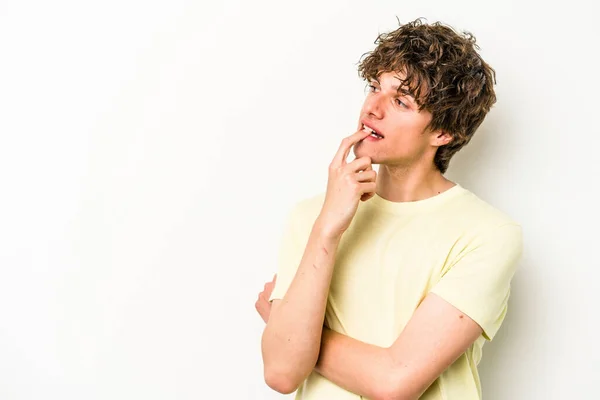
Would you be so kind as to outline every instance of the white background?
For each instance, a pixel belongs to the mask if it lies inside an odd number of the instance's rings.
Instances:
[[[376,35],[421,16],[474,33],[484,58],[496,69],[498,102],[470,144],[453,159],[448,176],[523,223],[526,250],[514,281],[509,314],[494,343],[486,345],[480,368],[486,400],[594,399],[600,362],[597,340],[599,294],[598,213],[598,48],[599,30],[593,2],[571,1],[554,6],[542,1],[411,1],[200,2],[194,1],[9,1],[0,1],[0,399],[24,399],[281,399],[263,383],[260,349],[261,322],[253,307],[258,293],[275,272],[276,252],[285,215],[295,202],[325,189],[328,165],[343,137],[353,134],[365,91],[355,68],[362,54],[373,49]]]

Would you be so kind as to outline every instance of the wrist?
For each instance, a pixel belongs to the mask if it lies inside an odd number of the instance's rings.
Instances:
[[[327,224],[318,217],[313,227],[313,232],[317,235],[322,239],[328,242],[333,244],[337,244],[340,240],[342,236],[343,232],[340,232],[333,229]]]

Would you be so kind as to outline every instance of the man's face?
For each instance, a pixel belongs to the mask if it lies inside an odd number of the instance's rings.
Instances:
[[[399,92],[397,87],[401,83],[397,76],[404,79],[405,75],[395,72],[381,73],[378,80],[371,81],[359,118],[358,129],[363,128],[363,124],[368,126],[384,137],[381,138],[368,137],[355,145],[353,150],[356,157],[370,156],[373,164],[410,166],[421,161],[426,157],[433,159],[436,148],[432,146],[432,140],[433,134],[424,132],[425,128],[432,118],[431,113],[424,110],[420,112],[414,98],[404,91],[408,88],[403,86]]]

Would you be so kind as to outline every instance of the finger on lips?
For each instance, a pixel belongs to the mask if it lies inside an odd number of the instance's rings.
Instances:
[[[349,137],[350,139],[345,147],[344,156],[342,160],[345,164],[347,163],[346,159],[347,159],[349,153],[352,147],[353,146],[361,140],[370,135],[371,134],[362,130],[360,130],[355,133]]]
[[[334,156],[334,161],[336,165],[344,165],[347,163],[346,160],[352,146],[359,142],[361,140],[368,136],[371,134],[363,130],[359,130],[352,135],[345,138],[342,142],[335,157]]]

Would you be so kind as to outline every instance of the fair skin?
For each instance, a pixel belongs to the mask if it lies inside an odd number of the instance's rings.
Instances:
[[[337,250],[341,236],[353,218],[360,200],[366,195],[375,191],[375,176],[368,157],[359,158],[349,163],[346,160],[352,146],[369,135],[363,131],[359,131],[343,140],[329,168],[329,176],[326,195],[322,210],[316,220],[309,236],[305,251],[292,281],[283,299],[272,306],[269,319],[262,336],[261,345],[266,383],[275,390],[284,393],[289,393],[295,390],[299,384],[307,378],[316,364],[320,348],[325,309]]]
[[[284,299],[268,302],[275,280],[266,284],[256,303],[256,309],[266,323],[262,344],[266,380],[270,387],[282,393],[292,393],[313,370],[346,390],[373,399],[417,399],[445,369],[467,350],[482,333],[480,326],[444,300],[432,294],[424,299],[394,343],[388,347],[374,346],[330,330],[324,323],[326,303],[338,243],[354,216],[359,201],[368,201],[374,193],[393,202],[421,200],[434,196],[455,186],[434,167],[433,160],[438,147],[450,142],[451,136],[441,131],[425,131],[432,114],[418,110],[413,98],[407,95],[398,94],[395,87],[403,76],[399,73],[384,73],[374,82],[362,108],[358,129],[362,128],[363,122],[385,137],[380,140],[366,139],[367,134],[360,130],[343,141],[329,168],[329,181],[323,209],[317,218],[301,263]],[[347,165],[343,160],[352,146],[356,159]],[[379,172],[373,171],[370,164],[380,164]]]
[[[419,112],[413,97],[407,94],[398,95],[396,88],[401,82],[396,77],[404,78],[404,74],[392,73],[382,73],[378,81],[370,82],[370,90],[364,102],[357,127],[362,128],[361,120],[365,121],[372,127],[384,135],[384,139],[379,141],[363,141],[354,147],[355,157],[369,156],[374,164],[380,165],[377,177],[377,194],[386,199],[395,202],[415,201],[434,196],[454,186],[452,182],[448,180],[435,168],[433,161],[437,148],[450,142],[451,136],[442,131],[424,132],[425,128],[431,120],[431,114],[426,111]]]

